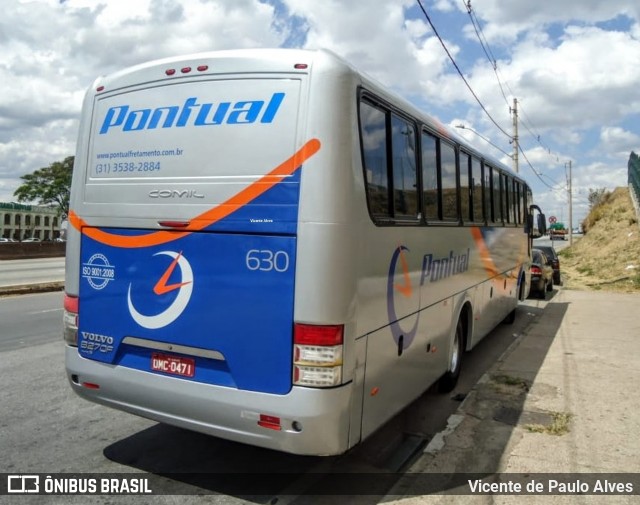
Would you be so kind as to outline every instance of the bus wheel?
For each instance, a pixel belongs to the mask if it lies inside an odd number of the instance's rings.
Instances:
[[[439,379],[438,386],[439,392],[444,393],[452,391],[456,386],[460,373],[464,349],[464,328],[461,320],[458,320],[454,337],[453,346],[449,363],[449,367],[446,373]]]

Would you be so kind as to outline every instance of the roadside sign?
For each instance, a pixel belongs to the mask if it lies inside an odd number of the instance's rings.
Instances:
[[[557,222],[557,218],[554,216],[550,216],[549,219],[549,221],[551,224],[555,224]]]

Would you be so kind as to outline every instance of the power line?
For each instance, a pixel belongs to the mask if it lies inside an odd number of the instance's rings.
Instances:
[[[483,33],[480,25],[476,18],[471,5],[471,0],[463,1],[469,15],[477,37],[485,54],[487,58],[492,64],[493,67],[496,68],[496,59],[493,54],[489,47],[488,43],[485,45],[486,38]]]
[[[492,141],[475,130],[469,127],[462,124],[458,124],[460,125],[455,125],[456,128],[462,129],[466,129],[472,132],[489,144],[510,158],[513,159],[513,155],[511,155],[494,143]]]
[[[507,105],[510,106],[509,101],[505,93],[502,83],[498,74],[497,65],[497,60],[490,48],[476,15],[471,6],[471,0],[467,0],[467,3],[463,0],[475,32],[482,48],[493,69],[500,88],[501,93]]]
[[[510,105],[504,90],[503,83],[500,77],[496,58],[490,47],[476,14],[471,4],[471,0],[463,1],[477,37],[483,50],[493,69],[500,88],[501,93],[507,105]],[[545,149],[551,157],[555,157],[557,163],[560,163],[559,156],[553,155],[550,148],[542,142],[541,136],[533,131],[534,127],[532,122],[522,107],[522,102],[520,102],[520,111],[526,120],[521,120],[521,123],[538,144]],[[536,176],[544,175],[542,172],[538,173],[533,167],[522,150],[521,146],[518,146],[528,164]],[[513,96],[517,96],[505,80],[504,84]],[[551,187],[541,179],[540,179],[547,187]],[[557,185],[557,182],[547,176],[551,180]]]
[[[540,181],[543,184],[550,189],[554,191],[558,191],[560,189],[550,185],[542,178],[543,176],[548,178],[554,182],[557,186],[558,183],[549,177],[541,173],[537,172],[527,157],[524,151],[520,145],[517,147],[525,160],[527,164],[532,171]]]
[[[550,147],[549,147],[543,143],[541,136],[533,131],[532,132],[533,124],[531,120],[526,113],[526,112],[522,107],[522,102],[521,104],[520,110],[525,118],[531,125],[530,128],[526,121],[522,121],[522,125],[523,124],[527,130],[540,146],[544,148],[552,158],[554,156],[552,152]],[[558,156],[556,154],[556,159],[557,163],[560,163]]]
[[[421,1],[417,0],[419,6],[433,31],[459,75],[483,111],[496,127],[506,136],[511,140],[514,138],[502,128],[491,115],[473,90],[451,54],[432,21]],[[492,66],[502,94],[507,104],[510,105],[505,93],[498,71],[497,61],[492,52],[475,14],[471,6],[471,0],[466,0],[465,5],[473,26],[484,52]],[[518,143],[517,148],[531,170],[541,183],[553,191],[559,191],[559,189],[548,184],[542,177],[546,177],[557,185],[558,183],[548,176],[537,171],[533,166],[526,155],[520,144]],[[540,145],[550,152],[542,143],[539,135],[535,135],[529,126],[525,124],[525,127],[534,137]],[[486,141],[509,157],[514,158],[496,145],[487,139],[481,136]],[[504,83],[514,97],[515,95],[506,81]],[[462,124],[457,127],[465,128]]]
[[[440,42],[447,55],[458,73],[471,93],[486,115],[503,134],[509,138],[511,137],[496,121],[491,115],[476,94],[460,69],[434,25],[422,3],[421,0],[417,0],[417,2],[434,33]]]

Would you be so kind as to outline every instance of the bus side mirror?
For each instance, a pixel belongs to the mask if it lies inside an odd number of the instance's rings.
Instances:
[[[537,227],[540,234],[540,236],[542,236],[546,234],[546,218],[544,214],[538,214],[537,217],[538,221],[538,225]]]
[[[547,230],[546,227],[546,218],[537,205],[531,205],[529,210],[530,210],[528,217],[528,231],[531,238],[538,238],[544,236]],[[534,215],[536,216],[536,220],[534,222]]]

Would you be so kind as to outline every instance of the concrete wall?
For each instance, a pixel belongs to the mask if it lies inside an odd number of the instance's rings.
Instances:
[[[66,243],[64,242],[15,243],[11,242],[8,243],[0,242],[0,260],[37,258],[50,257],[60,257],[65,255]]]

